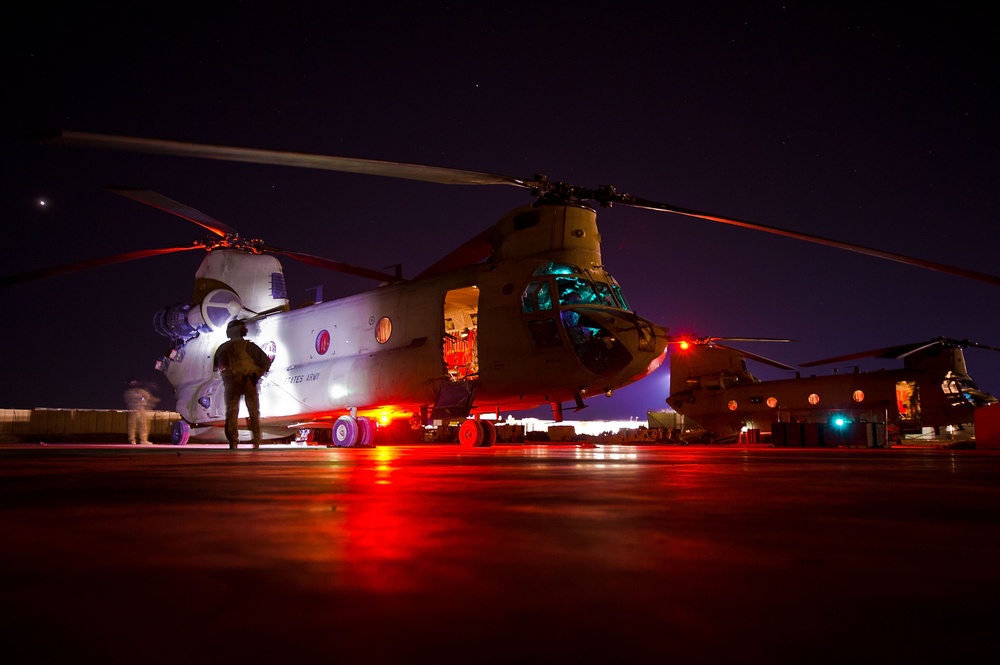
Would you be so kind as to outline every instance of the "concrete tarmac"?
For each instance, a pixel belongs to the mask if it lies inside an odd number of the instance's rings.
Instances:
[[[196,663],[333,662],[611,663],[644,662],[834,663],[995,662],[1000,574],[1000,452],[896,447],[891,450],[730,447],[526,445],[480,449],[421,445],[350,449],[278,446],[234,451],[212,446],[1,445],[0,450],[0,629],[4,662]]]

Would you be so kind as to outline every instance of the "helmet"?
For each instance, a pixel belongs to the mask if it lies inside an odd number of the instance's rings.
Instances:
[[[240,320],[234,320],[228,324],[227,331],[227,336],[231,339],[235,339],[245,337],[248,333],[248,328],[244,321]]]

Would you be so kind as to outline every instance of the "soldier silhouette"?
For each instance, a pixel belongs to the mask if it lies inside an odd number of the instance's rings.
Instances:
[[[127,435],[129,443],[136,444],[136,436],[138,432],[140,444],[150,444],[149,437],[149,415],[148,410],[153,408],[159,400],[154,396],[136,380],[132,379],[128,383],[124,395],[124,400],[128,410],[127,419]]]
[[[222,374],[226,403],[226,418],[225,433],[231,449],[237,449],[239,440],[238,417],[240,398],[244,399],[247,407],[249,424],[251,431],[253,448],[259,448],[261,438],[259,406],[258,383],[262,375],[270,369],[271,361],[261,348],[251,341],[246,339],[248,328],[244,322],[238,320],[230,323],[227,329],[229,340],[220,346],[215,355],[215,366]]]

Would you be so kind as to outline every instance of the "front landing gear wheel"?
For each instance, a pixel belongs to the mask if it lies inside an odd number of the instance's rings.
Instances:
[[[171,440],[174,445],[186,445],[190,436],[190,424],[183,420],[178,420],[173,425],[171,429]]]
[[[359,437],[359,428],[357,420],[350,416],[345,415],[338,418],[335,423],[332,431],[334,447],[353,447],[358,443]]]

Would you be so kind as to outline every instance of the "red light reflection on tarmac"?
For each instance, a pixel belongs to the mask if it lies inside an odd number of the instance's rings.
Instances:
[[[667,658],[767,662],[822,652],[829,662],[886,652],[900,660],[967,655],[980,645],[994,646],[991,609],[1000,585],[1000,454],[950,451],[797,450],[640,446],[528,446],[471,450],[453,446],[383,446],[373,449],[266,448],[258,452],[200,448],[0,448],[0,611],[14,656],[44,661],[65,652],[96,662],[150,661],[173,662],[197,652],[200,661],[347,659],[389,663],[435,655],[440,660],[642,661]],[[934,631],[914,629],[923,616],[933,619]]]
[[[336,583],[381,593],[436,593],[443,590],[496,598],[498,607],[505,605],[511,565],[516,561],[521,579],[532,579],[558,561],[588,577],[610,569],[647,570],[652,566],[648,539],[650,525],[632,517],[624,505],[656,500],[641,494],[655,472],[637,464],[642,454],[636,447],[520,446],[469,451],[416,448],[381,448],[374,451],[338,451],[334,456],[350,455],[354,463],[344,470],[345,491],[332,497],[337,503],[336,519],[326,526],[330,544],[343,544],[336,557],[350,573]],[[705,549],[681,538],[655,538],[682,557],[682,550],[701,553]],[[577,586],[575,575],[558,583]],[[498,576],[480,574],[492,566]]]
[[[336,498],[343,505],[338,511],[338,522],[331,525],[336,533],[332,542],[343,542],[343,551],[339,553],[346,577],[339,583],[381,593],[399,593],[419,590],[427,577],[440,577],[442,573],[432,569],[448,559],[438,552],[449,544],[448,533],[458,529],[458,520],[452,516],[435,493],[427,491],[425,475],[414,470],[411,465],[401,469],[397,466],[402,450],[397,448],[386,447],[362,454],[368,458],[364,464],[351,465],[345,478],[346,490]],[[340,454],[353,455],[355,451]]]

